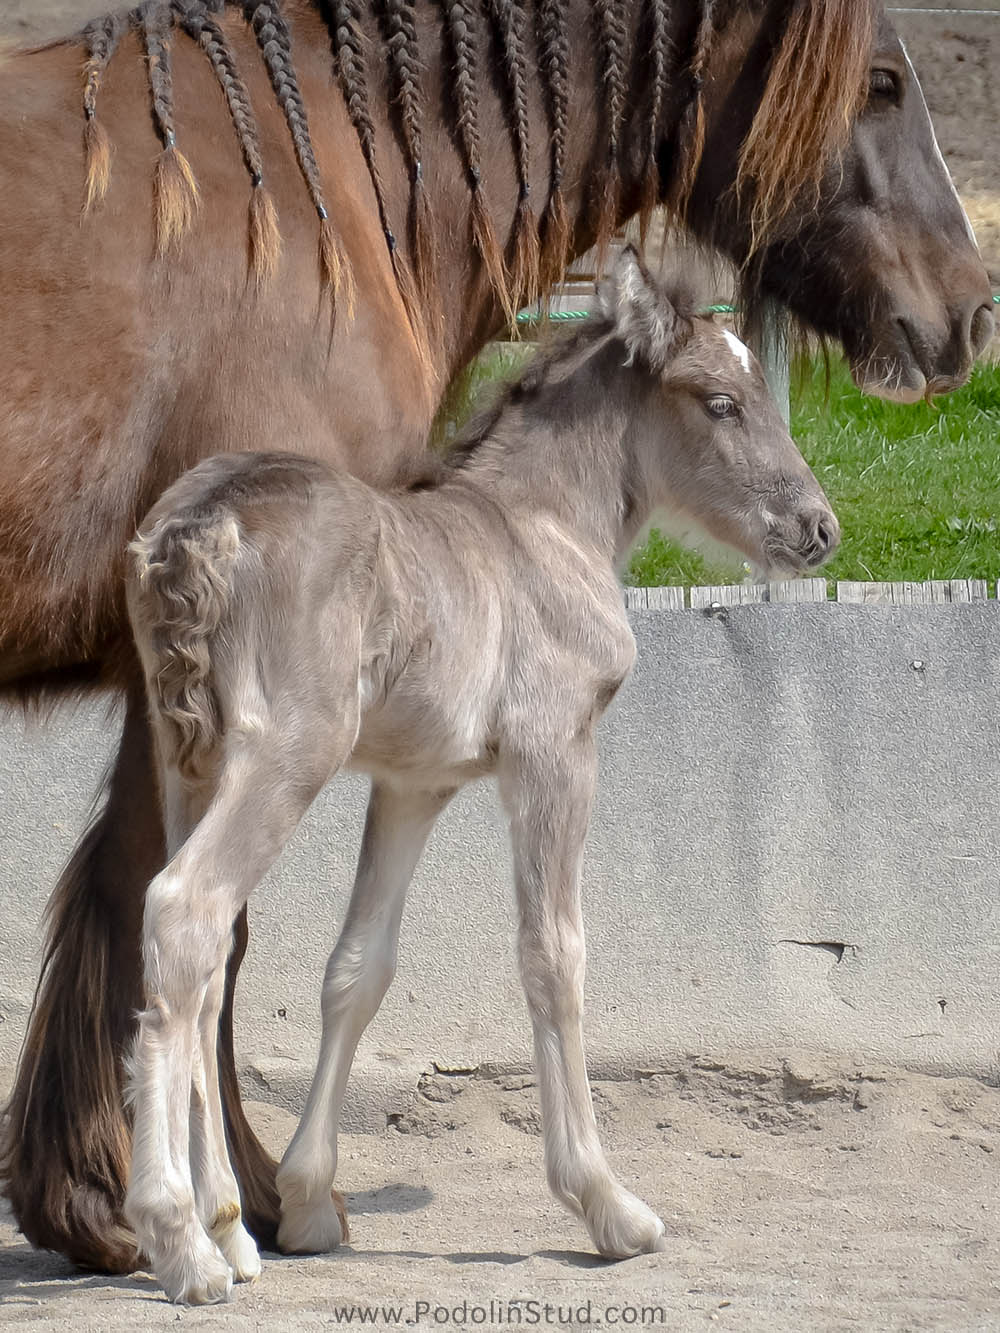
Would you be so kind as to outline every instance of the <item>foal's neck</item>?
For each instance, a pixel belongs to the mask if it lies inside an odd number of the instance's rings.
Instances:
[[[654,506],[638,444],[645,397],[655,391],[647,374],[625,365],[626,349],[619,339],[609,335],[587,354],[568,364],[554,363],[538,387],[510,402],[464,468],[467,476],[522,514],[531,510],[551,513],[578,538],[597,549],[615,566],[624,558]]]

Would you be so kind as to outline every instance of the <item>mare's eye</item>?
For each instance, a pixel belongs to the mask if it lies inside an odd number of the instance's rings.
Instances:
[[[873,69],[870,74],[869,85],[869,92],[872,97],[885,98],[898,103],[899,99],[899,87],[896,75],[891,71],[883,69]]]
[[[704,400],[705,406],[710,415],[718,419],[734,418],[739,415],[739,409],[734,399],[727,395],[716,395]]]

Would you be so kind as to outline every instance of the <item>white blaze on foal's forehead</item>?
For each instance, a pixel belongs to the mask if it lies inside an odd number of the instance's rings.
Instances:
[[[730,348],[740,363],[745,373],[751,374],[750,352],[746,345],[741,341],[728,329],[724,329],[723,334]]]

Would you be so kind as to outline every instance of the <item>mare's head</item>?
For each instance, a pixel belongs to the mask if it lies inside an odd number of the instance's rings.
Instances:
[[[658,507],[688,523],[692,521],[712,538],[738,550],[765,576],[778,577],[803,573],[822,563],[839,543],[839,526],[823,491],[788,432],[765,381],[761,367],[743,343],[709,318],[695,314],[688,299],[668,293],[650,278],[633,250],[626,248],[612,276],[600,285],[599,298],[620,364],[634,367],[642,377],[644,390],[639,411],[630,410],[629,465],[640,524]],[[625,393],[635,393],[627,375],[622,382]]]
[[[748,272],[764,292],[776,296],[805,326],[843,342],[858,386],[869,392],[906,402],[960,386],[993,332],[992,300],[988,279],[966,216],[939,151],[916,74],[881,7],[866,0],[825,0],[821,3],[719,4],[704,86],[705,141],[689,207],[690,225],[742,263],[753,253]]]

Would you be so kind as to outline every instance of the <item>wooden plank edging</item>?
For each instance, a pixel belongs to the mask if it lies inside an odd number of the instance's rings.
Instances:
[[[829,601],[844,605],[924,606],[986,602],[994,590],[985,579],[934,580],[922,582],[875,582],[839,581],[830,587],[826,579],[792,580],[755,584],[712,585],[688,588],[676,585],[652,587],[624,587],[625,607],[630,610],[681,611],[687,609],[707,611],[717,607],[772,604],[814,604]],[[1000,583],[995,584],[996,597],[1000,601]]]

